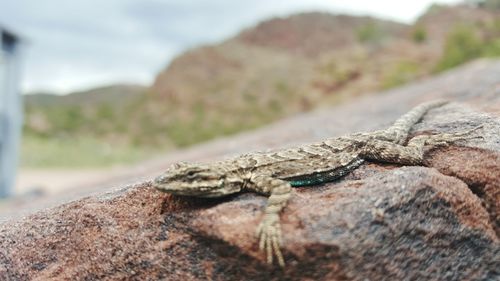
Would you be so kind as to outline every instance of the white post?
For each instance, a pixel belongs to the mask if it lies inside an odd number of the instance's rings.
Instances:
[[[0,44],[0,135],[0,198],[12,195],[15,182],[18,159],[19,141],[20,141],[22,121],[22,98],[19,89],[19,79],[20,69],[18,48],[19,43],[13,35],[0,30],[1,35]]]

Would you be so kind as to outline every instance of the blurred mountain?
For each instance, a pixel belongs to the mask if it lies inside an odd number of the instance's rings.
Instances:
[[[409,26],[367,17],[359,17],[321,13],[305,13],[282,18],[276,18],[261,23],[217,45],[193,49],[174,59],[170,65],[158,75],[151,89],[150,101],[141,112],[147,114],[153,112],[160,117],[156,130],[168,132],[176,145],[187,145],[220,135],[255,127],[294,113],[310,110],[322,103],[334,103],[337,98],[352,94],[358,94],[378,87],[377,76],[382,62],[386,60],[383,51],[392,46],[408,33]],[[376,61],[369,58],[378,53]]]
[[[118,128],[126,132],[126,124],[122,124],[128,120],[119,121],[126,116],[126,111],[130,106],[143,97],[148,88],[140,85],[120,84],[96,88],[84,91],[76,92],[65,95],[58,95],[47,93],[33,93],[24,95],[24,99],[26,115],[25,133],[29,136],[55,137],[77,138],[82,134],[100,138],[105,138],[112,135],[116,137]]]
[[[413,26],[373,18],[321,13],[304,13],[262,22],[219,44],[190,50],[173,60],[171,64],[158,75],[151,89],[150,101],[141,112],[152,112],[161,117],[157,130],[169,133],[176,145],[186,145],[220,135],[258,126],[284,116],[330,104],[359,95],[397,86],[423,77],[435,72],[443,54],[448,37],[456,29],[462,26],[473,29],[473,34],[493,33],[489,31],[499,17],[497,12],[464,5],[456,6],[445,6],[433,5]],[[457,65],[466,61],[469,57],[456,59]],[[192,128],[186,132],[178,133],[184,128]]]
[[[40,106],[63,105],[96,105],[104,103],[120,103],[137,97],[147,91],[147,87],[139,85],[127,84],[115,84],[82,91],[75,92],[64,95],[59,95],[48,93],[31,93],[24,95],[24,101],[26,106]]]
[[[27,97],[28,111],[26,131],[30,135],[50,137],[61,135],[76,137],[82,134],[103,140],[161,149],[185,146],[219,136],[257,127],[283,117],[340,102],[353,97],[397,86],[455,66],[480,56],[500,56],[500,11],[493,9],[486,9],[471,5],[446,6],[434,5],[412,25],[408,25],[374,18],[312,12],[271,19],[260,23],[218,44],[191,49],[177,57],[157,76],[153,85],[148,89],[126,86],[116,86],[60,97],[41,95]],[[68,122],[59,122],[60,115],[68,117]],[[40,120],[45,118],[45,125],[40,127]],[[43,107],[47,103],[55,106]]]
[[[333,50],[347,48],[357,44],[361,40],[360,36],[364,36],[363,32],[367,34],[366,42],[370,39],[374,39],[387,37],[391,38],[404,36],[408,26],[396,22],[388,21],[367,17],[360,17],[344,15],[334,15],[326,13],[311,12],[294,15],[284,18],[276,18],[265,21],[252,28],[243,31],[235,37],[235,40],[250,46],[269,48],[281,52],[285,51],[294,55],[301,55],[313,58],[316,58],[322,54],[330,52]]]

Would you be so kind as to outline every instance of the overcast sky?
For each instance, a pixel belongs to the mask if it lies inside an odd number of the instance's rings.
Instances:
[[[390,0],[258,0],[246,1],[224,0],[89,0],[85,1],[51,0],[17,0],[0,2],[0,25],[11,29],[26,38],[27,43],[24,59],[24,69],[22,85],[23,91],[47,91],[62,93],[118,82],[137,83],[147,85],[152,82],[155,76],[176,55],[189,47],[217,42],[235,34],[243,28],[255,25],[259,21],[274,16],[280,16],[303,11],[328,11],[334,13],[347,13],[361,15],[370,15],[410,23],[416,19],[431,3],[455,3],[459,0],[422,0],[412,1]]]

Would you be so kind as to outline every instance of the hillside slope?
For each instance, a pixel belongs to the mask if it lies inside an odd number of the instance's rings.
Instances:
[[[114,84],[77,92],[73,92],[66,95],[56,95],[48,93],[32,93],[24,95],[24,101],[26,106],[46,106],[75,105],[83,106],[88,105],[97,105],[105,103],[120,103],[138,96],[146,92],[147,91],[147,87],[139,85],[128,84]]]
[[[25,131],[28,134],[47,136],[66,136],[64,137],[76,136],[83,133],[102,137],[104,138],[110,135],[116,134],[126,120],[121,121],[127,114],[129,106],[142,98],[147,90],[147,88],[139,85],[112,85],[84,91],[78,92],[62,96],[49,94],[30,94],[24,96],[27,119]]]
[[[406,32],[409,26],[365,17],[341,16],[319,13],[304,13],[280,19],[271,19],[243,32],[232,38],[217,45],[199,48],[189,51],[175,59],[164,71],[159,74],[152,88],[150,99],[156,101],[148,103],[150,107],[144,112],[168,111],[161,120],[164,124],[176,124],[175,127],[197,127],[182,139],[177,139],[177,145],[186,145],[220,134],[257,126],[287,115],[312,109],[325,102],[330,103],[346,95],[376,88],[378,83],[373,76],[377,64],[382,64],[387,58],[382,55],[386,48],[400,41],[399,37]],[[342,89],[348,84],[357,85],[355,90],[351,87],[342,94]],[[362,41],[359,37],[367,29],[366,41]],[[372,56],[377,59],[368,61],[368,57]],[[176,108],[175,112],[171,112],[170,108]]]
[[[453,33],[457,27],[470,26],[472,34],[482,37],[500,35],[499,16],[498,12],[465,6],[439,6],[435,5],[412,26],[372,18],[320,13],[305,13],[265,21],[217,45],[190,50],[177,58],[157,77],[151,91],[145,112],[164,112],[158,121],[165,126],[156,128],[170,133],[176,145],[188,145],[217,135],[254,127],[285,116],[338,102],[355,96],[393,87],[425,76],[434,72],[442,57]],[[479,55],[474,54],[464,58],[452,58],[442,69],[453,66]],[[181,134],[176,133],[183,128],[193,128]],[[457,42],[466,46],[467,42]]]
[[[83,135],[104,142],[117,142],[141,149],[145,147],[160,150],[186,146],[213,138],[260,126],[283,117],[344,101],[356,96],[394,87],[455,66],[480,56],[500,56],[500,12],[466,6],[441,6],[433,5],[413,26],[372,18],[311,12],[266,20],[218,44],[189,50],[174,59],[157,77],[145,95],[130,99],[117,107],[105,105],[100,110],[60,106],[61,114],[71,120],[69,125],[56,120],[43,127],[29,113],[26,131],[36,136],[61,135],[72,138]],[[42,111],[37,111],[38,117],[50,114]]]

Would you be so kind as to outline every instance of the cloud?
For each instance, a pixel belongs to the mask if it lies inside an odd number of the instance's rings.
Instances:
[[[383,0],[376,1],[362,0],[339,1],[331,0],[280,0],[268,1],[264,0],[244,1],[218,0],[207,1],[183,0],[99,0],[77,1],[55,0],[18,0],[14,1],[3,1],[0,11],[0,18],[3,23],[17,31],[27,39],[23,87],[25,91],[43,90],[65,92],[111,83],[122,82],[149,84],[153,80],[155,75],[177,54],[188,48],[201,44],[213,43],[233,35],[243,28],[254,25],[260,20],[278,15],[286,15],[295,12],[317,10],[363,14],[368,14],[410,22],[430,4],[431,0],[413,1]],[[458,2],[455,0],[448,0],[443,2]]]

